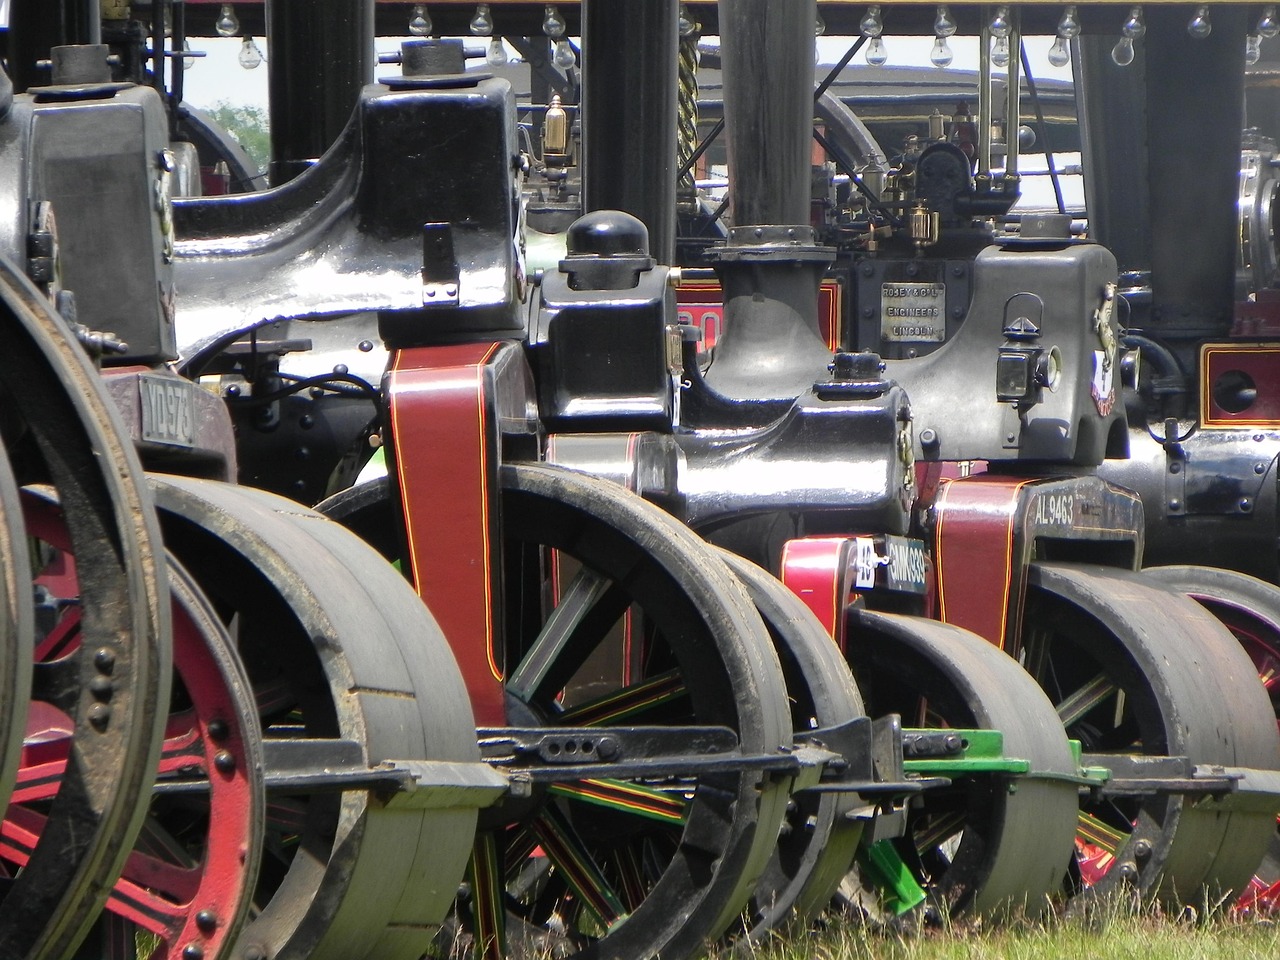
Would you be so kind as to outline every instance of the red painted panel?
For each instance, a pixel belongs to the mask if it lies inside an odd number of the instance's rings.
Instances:
[[[1280,426],[1280,343],[1239,342],[1231,343],[1204,344],[1201,349],[1201,421],[1204,426]],[[1251,382],[1257,396],[1244,408],[1225,409],[1215,397],[1215,387],[1221,378],[1228,382],[1233,379],[1238,383]]]
[[[1021,488],[1034,480],[983,475],[944,481],[936,503],[935,557],[939,618],[977,633],[998,646],[1005,647],[1007,637],[1017,636],[1018,623],[1010,623],[1011,605],[1011,590],[1014,574],[1014,535]]]
[[[395,355],[387,378],[393,454],[404,509],[412,583],[439,623],[462,670],[479,726],[496,726],[505,724],[502,672],[495,649],[493,606],[496,588],[490,544],[496,529],[497,431],[490,429],[484,385],[485,365],[499,344],[463,344],[405,350]]]
[[[703,332],[703,340],[699,351],[714,347],[723,324],[723,298],[718,280],[681,280],[676,289],[679,322],[692,324]],[[820,332],[832,353],[839,349],[843,308],[843,289],[838,280],[828,279],[823,281],[819,291],[818,307]]]
[[[843,613],[848,599],[848,552],[852,539],[844,537],[808,538],[788,541],[784,546],[781,563],[781,581],[799,597],[815,614],[843,652],[845,645],[845,630]]]

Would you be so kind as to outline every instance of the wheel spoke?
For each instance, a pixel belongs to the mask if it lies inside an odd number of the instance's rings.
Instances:
[[[1103,673],[1099,673],[1088,682],[1060,701],[1055,707],[1064,727],[1071,727],[1118,690],[1118,686]]]
[[[568,820],[553,807],[548,805],[533,821],[532,828],[539,838],[546,853],[581,903],[605,931],[628,914],[622,901]]]
[[[553,784],[549,789],[552,794],[599,806],[613,809],[670,824],[683,824],[688,810],[688,802],[681,793],[675,793],[625,781],[609,779],[591,779],[579,781]]]
[[[506,936],[504,894],[505,890],[504,877],[500,867],[496,834],[482,830],[475,837],[472,855],[468,870],[474,926],[473,956],[479,960],[503,960],[506,954]]]
[[[525,703],[532,703],[537,698],[559,690],[577,670],[611,628],[625,613],[630,598],[610,579],[582,566],[561,594],[559,601],[506,684],[508,693]]]
[[[590,726],[610,724],[634,718],[663,705],[687,696],[688,690],[678,670],[671,670],[634,684],[622,688],[617,691],[580,704],[557,715],[555,719],[558,724],[569,726]]]

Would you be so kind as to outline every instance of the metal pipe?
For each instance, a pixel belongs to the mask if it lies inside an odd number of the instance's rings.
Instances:
[[[302,173],[333,144],[347,123],[363,86],[373,80],[374,54],[374,0],[312,0],[306,4],[290,0],[267,0],[268,83],[272,156],[271,181],[275,187]]]
[[[582,167],[584,212],[617,208],[640,218],[649,230],[650,252],[661,264],[674,261],[676,224],[678,0],[582,0],[583,39],[583,158]]]
[[[810,134],[812,121],[815,0],[722,0],[718,7],[722,44],[722,78],[734,226],[762,224],[809,224],[810,187]]]
[[[1005,172],[1007,176],[1017,176],[1019,156],[1018,133],[1021,125],[1020,104],[1020,90],[1021,40],[1019,15],[1017,11],[1012,13],[1013,27],[1009,36],[1010,52],[1006,77],[1005,129],[1006,153]]]
[[[978,155],[977,174],[989,175],[991,170],[992,148],[991,139],[992,113],[991,96],[992,92],[991,49],[992,36],[989,25],[983,25],[980,37],[978,142]]]

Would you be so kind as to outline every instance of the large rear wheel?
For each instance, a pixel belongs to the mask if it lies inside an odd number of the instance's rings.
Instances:
[[[1280,761],[1274,714],[1252,663],[1231,635],[1210,614],[1188,598],[1142,574],[1113,568],[1042,562],[1031,565],[1023,644],[1025,664],[1051,698],[1069,735],[1083,743],[1085,752],[1112,769],[1115,778],[1188,777],[1197,764],[1275,769]],[[1227,810],[1192,792],[1118,793],[1107,791],[1081,808],[1077,846],[1080,883],[1100,891],[1124,884],[1173,904],[1211,905],[1246,886],[1275,829],[1272,814]]]
[[[511,722],[522,727],[589,727],[607,741],[612,728],[622,743],[631,724],[673,728],[727,727],[746,756],[776,755],[792,738],[778,660],[747,594],[703,542],[672,518],[615,484],[544,465],[507,465],[500,470],[504,630],[498,655]],[[598,776],[534,786],[527,804],[510,806],[478,840],[469,885],[458,906],[459,935],[452,947],[489,956],[578,952],[585,957],[691,956],[724,931],[746,905],[772,853],[787,799],[786,783],[754,768],[729,762],[714,773],[611,777],[606,763]],[[400,547],[385,480],[334,497],[324,508],[396,558]],[[416,549],[448,550],[448,544],[417,544]],[[706,754],[688,746],[693,760]]]
[[[1003,733],[1003,756],[1028,762],[1030,777],[987,772],[955,775],[950,786],[927,790],[909,808],[906,837],[893,841],[939,913],[1005,914],[1015,910],[1040,914],[1060,891],[1070,863],[1077,805],[1077,785],[1059,777],[1075,775],[1075,762],[1060,722],[1047,698],[1012,658],[981,638],[958,627],[920,618],[859,610],[852,612],[848,657],[873,714],[899,713],[906,728],[991,729]]]

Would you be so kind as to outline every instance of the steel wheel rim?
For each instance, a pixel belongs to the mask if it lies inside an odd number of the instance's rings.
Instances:
[[[810,792],[792,796],[776,850],[752,899],[748,935],[755,941],[783,922],[805,920],[825,908],[851,865],[863,832],[863,822],[843,816],[855,801],[839,794]],[[793,731],[798,737],[815,728],[833,727],[866,714],[861,697],[845,662],[816,616],[793,592],[757,565],[718,547],[717,553],[746,588],[761,615],[778,652],[791,710]]]
[[[919,810],[909,816],[907,837],[896,843],[924,886],[933,910],[943,913],[1040,913],[1059,890],[1069,865],[1076,789],[1063,781],[1023,781],[1012,791],[1010,779],[1001,775],[956,778],[950,787],[924,792]],[[856,611],[848,655],[874,714],[903,711],[903,726],[992,728],[1004,732],[1004,755],[1030,761],[1033,771],[1072,775],[1076,771],[1067,741],[1045,697],[1013,659],[977,636],[950,625],[908,616]],[[923,706],[925,714],[908,712]]]
[[[132,956],[134,945],[152,960],[163,960],[189,948],[212,960],[227,955],[249,908],[248,877],[255,875],[260,855],[263,809],[261,734],[246,681],[228,637],[186,574],[170,560],[169,573],[173,631],[174,695],[159,765],[159,781],[194,776],[207,782],[206,790],[171,801],[156,795],[137,842],[108,898],[97,929],[103,948],[113,956]],[[47,491],[26,490],[23,497],[29,535],[64,554],[57,573],[37,580],[68,593],[77,587],[74,562],[60,508]],[[41,818],[35,807],[53,795],[53,786],[40,787],[47,777],[40,776],[15,799],[29,806],[11,808],[4,827],[12,846],[16,829],[38,836]],[[77,613],[70,609],[40,647],[49,655],[63,655],[76,644]],[[44,742],[42,753],[56,745]]]
[[[224,619],[235,617],[240,649],[261,714],[267,743],[276,738],[345,739],[359,746],[363,763],[373,767],[384,760],[434,759],[472,761],[479,757],[460,677],[436,625],[404,581],[364,544],[319,514],[269,493],[189,479],[152,477],[167,542],[192,573]],[[265,852],[253,916],[240,937],[238,950],[274,959],[375,956],[416,960],[425,950],[460,881],[476,818],[475,809],[387,810],[366,791],[299,790],[269,795]]]
[[[739,656],[706,672],[738,671],[684,699],[702,701],[693,711],[703,723],[742,710],[759,716],[742,727],[744,751],[771,750],[790,741],[779,672],[772,671],[776,659],[747,595],[700,541],[681,524],[618,487],[595,478],[541,465],[503,466],[502,519],[509,584],[517,579],[509,568],[523,543],[539,554],[546,549],[582,560],[583,543],[608,544],[648,565],[649,585],[627,589],[651,598],[655,589],[670,590],[670,599],[681,593],[680,581],[663,563],[694,564],[702,579],[691,591],[700,603],[731,619],[737,635],[750,637],[757,663]],[[772,784],[755,791],[756,775],[743,774],[723,790],[752,811],[751,823],[721,851],[710,880],[693,891],[681,888],[670,865],[681,856],[705,856],[695,850],[665,849],[661,826],[644,838],[651,843],[641,851],[664,860],[662,875],[634,909],[635,878],[621,859],[604,864],[594,882],[605,882],[628,911],[626,920],[601,937],[583,925],[570,936],[559,936],[552,946],[586,955],[683,955],[701,948],[737,917],[768,857],[786,799],[785,792]],[[580,832],[598,830],[598,806],[562,794],[513,828],[500,826],[479,838],[472,870],[472,899],[462,904],[461,920],[469,920],[476,909],[498,930],[512,916],[505,877],[522,873],[516,862],[527,850],[544,848],[551,830],[569,827],[565,846],[596,866],[608,858],[589,845],[600,841],[593,832],[584,841]],[[390,513],[385,480],[334,497],[325,509],[395,559],[400,549]],[[603,697],[558,715],[559,722],[585,725],[591,715],[605,716],[616,707],[626,709],[622,700]],[[519,722],[545,720],[556,691],[536,695]],[[616,583],[618,555],[591,555],[586,565]],[[677,663],[702,662],[723,656],[704,641],[701,652],[682,650]],[[498,859],[496,838],[505,836],[512,863]],[[710,808],[701,794],[688,808],[691,818]],[[515,910],[541,922],[538,905],[527,903]],[[511,940],[530,931],[521,922],[505,932]],[[548,944],[536,934],[524,944],[538,950]],[[618,533],[612,522],[632,524],[628,535]],[[548,810],[556,822],[549,825],[536,819]],[[591,817],[561,810],[594,808]],[[652,714],[639,713],[635,722],[655,722]],[[661,616],[669,627],[673,614],[663,609]],[[484,945],[496,956],[497,938]],[[610,522],[601,521],[602,511],[612,511]],[[540,888],[545,893],[557,879],[553,877]],[[591,535],[574,540],[585,526]],[[508,624],[520,616],[508,609]]]
[[[86,630],[95,662],[110,663],[110,670],[86,663],[73,711],[76,719],[76,775],[64,778],[46,830],[0,909],[0,953],[36,957],[67,955],[88,931],[140,829],[159,752],[171,667],[169,603],[156,552],[159,541],[149,497],[141,487],[141,470],[123,429],[82,349],[39,292],[6,261],[0,259],[0,305],[9,335],[7,361],[0,385],[9,428],[20,442],[8,446],[20,482],[52,482],[67,505],[66,522],[83,567],[82,586]],[[107,701],[90,691],[90,678],[110,684]],[[35,691],[48,682],[33,674]],[[43,926],[29,922],[30,916],[47,918]]]
[[[1198,604],[1142,574],[1112,568],[1038,562],[1031,567],[1027,620],[1031,642],[1025,649],[1028,667],[1058,706],[1070,733],[1104,749],[1148,756],[1186,756],[1192,764],[1242,765],[1274,769],[1279,755],[1270,706],[1247,657],[1231,635]],[[1186,903],[1201,907],[1246,884],[1275,826],[1271,817],[1240,811],[1225,814],[1191,796],[1174,794],[1108,803],[1107,808],[1081,809],[1081,837],[1104,852],[1091,863],[1086,858],[1082,884],[1101,893],[1125,885],[1175,905]],[[1033,630],[1038,619],[1073,628],[1074,649],[1058,635],[1053,642],[1077,660],[1072,679],[1054,678],[1052,670],[1066,670],[1061,661],[1050,663]],[[1092,694],[1072,699],[1072,693],[1085,691],[1083,672],[1097,682]]]

